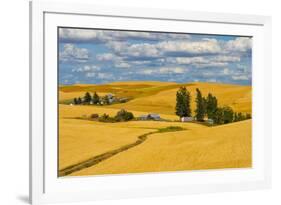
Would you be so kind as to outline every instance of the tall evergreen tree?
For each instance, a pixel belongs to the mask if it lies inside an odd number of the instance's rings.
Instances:
[[[217,100],[217,98],[210,93],[209,93],[206,100],[206,112],[208,119],[213,119],[218,106],[217,103],[218,105]]]
[[[203,104],[203,109],[204,117],[206,115],[207,109],[207,98],[203,97],[202,96]]]
[[[84,103],[86,104],[90,104],[90,103],[92,99],[92,98],[89,92],[86,92],[84,98]]]
[[[78,98],[74,98],[74,100],[73,101],[75,105],[78,104],[77,99]]]
[[[180,117],[190,117],[191,115],[191,110],[190,105],[191,97],[190,92],[185,88],[187,87],[179,87],[181,88],[177,91],[176,98],[176,115],[178,115]]]
[[[95,91],[92,99],[93,103],[94,104],[98,104],[100,100],[100,99],[97,93]]]
[[[77,104],[81,104],[82,102],[82,100],[80,96],[77,100]]]
[[[195,99],[196,104],[195,115],[197,121],[204,121],[205,112],[204,97],[203,99],[202,94],[201,92],[197,87],[196,92],[196,101]]]

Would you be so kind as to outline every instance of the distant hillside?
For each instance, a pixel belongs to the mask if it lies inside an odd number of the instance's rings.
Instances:
[[[229,84],[213,83],[202,83],[198,82],[194,83],[181,84],[168,82],[134,81],[128,82],[117,82],[101,85],[82,85],[60,86],[59,91],[60,100],[71,99],[75,97],[82,97],[86,91],[91,92],[97,92],[101,95],[108,93],[112,93],[119,97],[128,97],[133,99],[125,104],[117,104],[106,106],[109,108],[117,108],[115,109],[124,108],[132,111],[147,112],[154,112],[162,114],[174,114],[175,111],[176,93],[180,86],[186,86],[191,93],[192,97],[192,108],[194,111],[195,103],[194,104],[195,96],[195,91],[197,87],[201,90],[203,95],[206,95],[210,92],[217,97],[220,105],[227,105],[232,107],[237,112],[251,113],[252,108],[252,90],[251,86],[246,86]]]

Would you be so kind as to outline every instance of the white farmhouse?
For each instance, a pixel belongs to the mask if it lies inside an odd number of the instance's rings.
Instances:
[[[190,122],[194,120],[193,117],[181,117],[181,122]]]

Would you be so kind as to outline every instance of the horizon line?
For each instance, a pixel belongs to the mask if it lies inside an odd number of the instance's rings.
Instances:
[[[164,83],[172,83],[181,85],[182,84],[190,84],[201,83],[218,84],[232,85],[247,86],[252,86],[252,83],[248,84],[229,83],[221,82],[215,82],[197,81],[182,82],[168,81],[160,81],[146,80],[148,81],[142,80],[131,80],[127,81],[115,81],[103,83],[78,83],[66,84],[62,84],[58,83],[59,86],[66,86],[83,85],[105,85],[115,83],[121,83],[138,82],[142,83],[147,82]]]

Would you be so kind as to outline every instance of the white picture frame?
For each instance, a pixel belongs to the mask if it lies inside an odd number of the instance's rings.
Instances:
[[[30,203],[39,204],[54,202],[67,202],[137,197],[171,195],[246,190],[266,188],[270,188],[271,184],[271,18],[263,16],[229,14],[151,9],[107,7],[88,4],[51,2],[45,1],[32,1],[30,5],[30,131]],[[56,122],[57,109],[56,111],[57,96],[54,92],[57,88],[56,80],[57,76],[56,57],[57,45],[55,41],[56,37],[56,30],[58,26],[93,27],[92,23],[108,28],[144,30],[159,30],[164,31],[169,30],[178,31],[184,25],[188,25],[192,32],[221,34],[252,35],[254,39],[253,44],[253,120],[253,167],[249,169],[238,169],[182,172],[137,174],[128,175],[85,177],[62,179],[57,178],[57,162],[54,161],[57,154],[56,135],[57,131]]]

